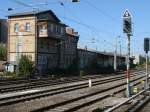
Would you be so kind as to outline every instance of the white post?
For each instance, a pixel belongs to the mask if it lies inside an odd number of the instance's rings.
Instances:
[[[90,78],[89,79],[89,87],[92,87],[92,82]]]
[[[128,38],[127,46],[128,50],[127,57],[127,70],[126,74],[127,84],[127,89],[126,87],[127,93],[127,97],[130,97],[130,36],[131,35],[127,34],[127,40]]]

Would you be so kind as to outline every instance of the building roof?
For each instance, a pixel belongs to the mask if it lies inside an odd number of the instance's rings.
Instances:
[[[37,10],[35,11],[23,12],[19,13],[15,13],[8,16],[9,18],[23,16],[36,15],[37,15],[45,13],[49,13],[53,15],[56,20],[60,22],[59,18],[55,15],[53,11],[49,10]]]
[[[69,35],[74,37],[78,37],[79,39],[79,35],[77,31],[76,33],[73,28],[69,27],[66,27],[66,35]]]
[[[80,35],[78,34],[74,34],[66,33],[66,35],[68,35],[79,38]]]
[[[107,52],[99,51],[91,49],[87,49],[83,48],[79,47],[81,48],[78,47],[78,50],[82,50],[83,51],[95,53],[104,55],[109,56],[114,56],[114,53],[112,52]],[[117,56],[122,57],[127,57],[124,55],[117,54]]]

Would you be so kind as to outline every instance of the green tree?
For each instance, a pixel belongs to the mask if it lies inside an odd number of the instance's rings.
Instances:
[[[0,60],[2,61],[7,60],[7,53],[6,46],[2,44],[0,44]]]
[[[26,55],[22,55],[20,60],[19,61],[19,74],[24,75],[30,75],[32,73],[33,69],[33,62],[31,61],[31,57]]]

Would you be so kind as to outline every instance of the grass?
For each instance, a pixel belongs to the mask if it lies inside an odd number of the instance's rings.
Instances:
[[[101,108],[98,108],[92,111],[93,112],[103,112],[105,111]]]
[[[15,73],[7,72],[1,72],[0,75],[0,77],[5,78],[17,78],[19,76]]]

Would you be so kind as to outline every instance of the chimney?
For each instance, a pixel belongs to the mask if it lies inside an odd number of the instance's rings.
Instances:
[[[66,29],[66,33],[71,35],[78,36],[78,32],[74,32],[74,29],[69,27],[67,28]]]
[[[70,34],[74,34],[74,29],[72,28],[66,28],[66,33]]]

